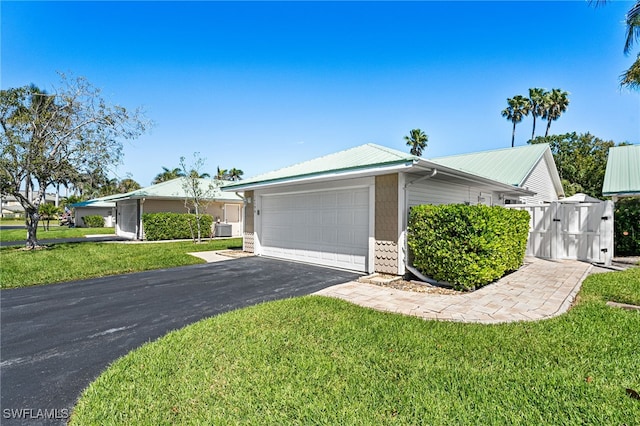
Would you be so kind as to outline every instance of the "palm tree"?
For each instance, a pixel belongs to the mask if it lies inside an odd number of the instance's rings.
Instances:
[[[192,178],[202,178],[202,179],[206,178],[210,178],[212,176],[208,173],[199,173],[197,170],[193,169],[189,172],[189,176]]]
[[[624,48],[624,54],[629,55],[635,41],[640,38],[640,1],[637,1],[633,7],[628,11],[626,15],[627,33]],[[640,54],[638,54],[636,60],[626,72],[622,74],[621,84],[636,89],[640,88]]]
[[[226,169],[221,169],[218,165],[217,170],[216,179],[219,180],[226,180],[228,177],[228,170]]]
[[[428,137],[422,130],[418,129],[412,129],[408,136],[404,136],[405,141],[407,146],[411,146],[410,152],[412,155],[421,156],[424,149],[427,147]]]
[[[117,192],[122,193],[126,193],[140,189],[141,189],[141,185],[136,181],[130,178],[126,178],[119,181],[117,187]]]
[[[545,109],[545,105],[547,93],[545,89],[539,88],[529,88],[529,101],[530,111],[533,117],[532,140],[535,138],[536,118],[544,116]]]
[[[43,226],[43,230],[49,230],[50,224],[50,220],[57,215],[61,213],[61,209],[53,204],[44,202],[44,203],[40,204],[39,209],[39,213],[44,220],[42,224]]]
[[[152,184],[156,184],[167,181],[175,179],[180,177],[184,177],[185,175],[181,168],[175,168],[171,170],[163,166],[163,172],[159,174],[153,179]]]
[[[636,1],[630,10],[626,14],[625,19],[627,27],[624,48],[625,55],[630,55],[634,42],[640,38],[640,1]],[[640,54],[638,54],[635,61],[628,70],[621,75],[621,85],[636,89],[640,89]],[[607,3],[607,0],[590,0],[590,3],[597,5]]]
[[[530,110],[530,104],[528,99],[521,95],[516,95],[515,97],[507,99],[508,105],[506,109],[501,112],[501,115],[506,118],[513,123],[512,138],[512,147],[514,147],[515,137],[515,132],[516,124],[522,121],[523,118],[529,114]]]
[[[237,181],[241,180],[244,173],[241,169],[233,168],[228,171],[228,179],[232,181]]]
[[[568,92],[557,89],[552,89],[552,91],[548,94],[543,117],[547,122],[545,137],[548,136],[551,122],[556,120],[566,111],[569,104]]]

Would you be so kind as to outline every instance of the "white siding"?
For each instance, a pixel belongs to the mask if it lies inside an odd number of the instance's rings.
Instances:
[[[93,215],[99,215],[103,217],[105,221],[105,227],[114,227],[114,214],[115,208],[107,207],[76,207],[75,210],[75,226],[80,227],[84,227],[86,226],[84,222],[83,217]]]
[[[435,179],[428,179],[416,183],[408,187],[408,201],[409,207],[424,204],[432,204],[436,205],[443,204],[466,204],[475,205],[479,203],[479,200],[484,199],[485,203],[489,201],[489,195],[493,204],[498,204],[498,193],[484,191],[469,185],[457,184]],[[410,182],[418,177],[411,176],[406,180]]]
[[[521,202],[525,204],[535,204],[545,202],[557,201],[558,197],[551,177],[546,159],[543,157],[537,164],[529,175],[525,180],[522,186],[536,192],[536,195],[529,197],[521,197]]]

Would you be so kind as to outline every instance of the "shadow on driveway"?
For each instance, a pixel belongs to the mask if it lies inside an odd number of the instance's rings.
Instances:
[[[356,279],[360,274],[315,266],[258,257],[246,257],[217,263],[198,265],[35,287],[1,290],[0,383],[1,424],[66,424],[65,414],[70,412],[79,395],[110,363],[146,342],[157,339],[169,332],[204,318],[263,302],[310,294],[330,286]],[[58,419],[37,418],[39,414],[58,415]]]

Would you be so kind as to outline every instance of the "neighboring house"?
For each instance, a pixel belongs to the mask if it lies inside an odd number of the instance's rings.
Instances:
[[[163,212],[188,213],[185,203],[187,196],[183,187],[183,178],[178,178],[120,195],[115,201],[117,214],[116,227],[116,234],[123,237],[133,239],[144,239],[144,231],[142,223],[142,214],[147,213],[156,213]],[[205,179],[199,179],[200,189],[207,190],[210,186],[214,188],[211,198],[207,200],[205,210],[200,212],[211,215],[215,222],[230,224],[232,236],[242,236],[244,200],[237,193],[222,192],[219,187],[220,181]]]
[[[556,201],[564,197],[563,188],[549,144],[534,144],[523,146],[429,159],[433,162],[522,188],[529,188],[537,194],[531,196],[526,196],[519,199],[505,199],[505,204],[525,204],[549,202]]]
[[[360,271],[404,274],[406,258],[405,241],[409,209],[415,205],[453,203],[500,205],[510,201],[521,202],[535,199],[536,190],[520,187],[521,182],[535,182],[524,177],[517,182],[479,175],[444,164],[445,160],[441,159],[439,163],[374,144],[367,144],[224,186],[225,191],[243,191],[246,202],[245,215],[244,249],[262,255]],[[544,169],[554,161],[543,152],[537,155],[529,154],[521,156],[532,161],[524,167],[533,175],[537,164],[544,160]],[[549,180],[559,184],[556,170],[549,170]]]
[[[17,218],[24,217],[25,210],[20,203],[18,199],[11,195],[2,195],[0,198],[0,216],[4,218]],[[57,205],[57,201],[56,194],[46,193],[44,200],[45,203],[53,204]],[[24,196],[26,192],[21,191],[22,195]]]
[[[99,215],[103,217],[105,221],[105,227],[115,227],[116,209],[116,204],[113,200],[122,196],[122,193],[110,196],[102,197],[82,202],[71,204],[70,207],[73,207],[75,211],[74,216],[74,222],[76,227],[85,227],[84,216]]]
[[[611,196],[614,202],[619,198],[630,197],[640,197],[640,145],[630,145],[626,146],[618,146],[609,148],[608,157],[602,191],[604,196]]]

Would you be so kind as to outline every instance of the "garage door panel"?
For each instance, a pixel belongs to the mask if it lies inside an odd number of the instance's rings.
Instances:
[[[262,224],[261,229],[262,251],[265,255],[362,271],[366,271],[368,250],[369,230],[368,220],[369,216],[369,188],[359,188],[347,190],[327,191],[305,194],[266,196],[262,197]]]

